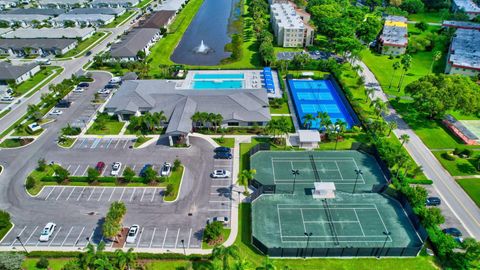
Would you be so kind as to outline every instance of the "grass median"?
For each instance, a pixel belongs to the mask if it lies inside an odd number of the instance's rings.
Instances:
[[[167,189],[166,193],[167,193],[164,197],[164,201],[171,202],[175,201],[177,198],[179,194],[180,189],[182,180],[183,179],[184,167],[182,166],[178,166],[180,167],[176,170],[172,171],[171,175],[168,177],[166,181]]]
[[[135,13],[137,13],[133,10],[130,10],[121,15],[117,17],[110,23],[106,25],[102,26],[102,28],[114,28],[122,25],[126,19],[133,15]]]
[[[94,44],[105,38],[110,34],[106,32],[96,32],[89,38],[85,40],[79,42],[77,46],[63,55],[58,56],[57,58],[66,58],[80,56],[86,53],[86,50],[92,46]],[[77,55],[80,54],[81,52],[81,55]]]

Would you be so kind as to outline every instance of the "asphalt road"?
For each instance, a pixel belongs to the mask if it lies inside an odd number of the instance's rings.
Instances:
[[[473,201],[458,184],[455,180],[442,166],[436,158],[415,133],[393,108],[390,105],[388,115],[384,115],[385,121],[395,121],[399,127],[393,131],[398,138],[403,134],[408,134],[410,138],[409,143],[405,144],[405,147],[417,164],[421,165],[426,176],[433,181],[432,195],[438,195],[442,200],[441,209],[446,218],[446,222],[443,226],[455,226],[461,228],[463,233],[480,240],[480,210]],[[365,85],[375,89],[374,98],[379,98],[384,101],[388,101],[387,97],[373,74],[363,62],[357,62],[362,68],[362,74],[365,78]]]

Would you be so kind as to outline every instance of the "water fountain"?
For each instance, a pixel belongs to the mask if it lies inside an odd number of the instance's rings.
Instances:
[[[199,46],[194,49],[195,54],[196,53],[203,54],[207,54],[213,50],[205,44],[203,40],[201,40],[201,42]]]

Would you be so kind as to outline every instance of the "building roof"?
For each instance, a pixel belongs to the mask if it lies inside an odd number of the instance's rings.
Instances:
[[[66,4],[73,5],[79,3],[77,4],[82,4],[86,2],[86,0],[37,0],[37,2],[41,5],[56,4],[63,5],[61,4]]]
[[[2,35],[2,37],[7,38],[20,38],[24,39],[39,38],[81,38],[91,34],[95,32],[95,28],[43,28],[39,29],[27,28],[21,28]]]
[[[158,5],[157,9],[160,10],[177,10],[181,9],[182,5],[183,4],[187,1],[185,0],[166,0],[162,2],[162,5]]]
[[[16,9],[12,9],[4,12],[2,13],[9,14],[36,14],[41,15],[56,16],[64,13],[67,11],[64,9],[46,9],[30,8],[24,9],[18,8]]]
[[[380,34],[380,39],[384,45],[391,46],[406,47],[408,43],[407,23],[407,19],[405,17],[397,16],[386,16],[384,26],[381,36]]]
[[[268,106],[268,98],[265,89],[214,90],[192,90],[176,89],[177,82],[165,80],[139,80],[135,81],[125,81],[120,88],[107,104],[105,108],[108,112],[120,113],[125,112],[134,113],[140,110],[145,111],[156,112],[163,111],[169,123],[166,133],[170,134],[190,132],[192,125],[191,116],[196,112],[200,112],[217,113],[223,116],[224,121],[230,121],[265,122],[271,119]]]
[[[159,29],[147,28],[136,28],[131,31],[123,37],[121,41],[111,45],[111,56],[120,58],[125,57],[135,57],[139,51],[143,49],[154,37],[156,35],[159,33]]]
[[[152,14],[140,27],[143,28],[161,28],[166,26],[169,22],[171,18],[175,16],[176,12],[177,11],[171,10],[162,10]]]
[[[128,4],[135,5],[140,1],[136,0],[94,0],[90,3],[93,5],[104,4]]]
[[[8,48],[17,49],[21,49],[26,47],[35,48],[52,48],[63,49],[78,41],[75,39],[0,39],[0,48],[10,49]]]
[[[57,17],[52,19],[55,21],[108,21],[113,20],[115,16],[114,15],[102,14],[62,14]]]
[[[138,79],[138,75],[134,72],[129,72],[125,73],[122,77],[122,81],[131,80],[136,80]]]
[[[460,9],[466,12],[467,13],[480,13],[480,8],[471,0],[454,0],[454,4]]]
[[[277,3],[271,5],[271,11],[273,15],[276,24],[283,28],[289,28],[302,29],[305,27],[302,19],[296,12],[292,4],[285,4]]]
[[[319,134],[318,130],[298,130],[299,138],[300,143],[304,143],[319,142],[321,141],[320,136],[320,132]]]
[[[451,44],[450,49],[450,53],[448,61],[455,67],[473,69],[480,70],[480,30],[464,29],[457,29],[454,37]]]
[[[38,63],[33,62],[31,63],[19,65],[12,65],[11,63],[5,62],[0,62],[0,80],[15,80],[26,73],[30,71],[37,66],[38,66]]]
[[[66,13],[69,14],[100,14],[115,15],[122,14],[127,9],[123,8],[75,8]]]
[[[476,23],[467,21],[449,21],[445,20],[444,22],[443,20],[442,26],[447,27],[457,28],[468,29],[475,29],[480,30],[480,23]]]
[[[42,22],[40,21],[48,20],[51,16],[46,15],[34,14],[0,14],[0,21],[31,21],[36,20]]]

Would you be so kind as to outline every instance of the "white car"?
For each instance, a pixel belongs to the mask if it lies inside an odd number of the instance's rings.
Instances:
[[[48,114],[53,115],[57,115],[57,116],[62,114],[63,112],[63,111],[56,109],[53,110]]]
[[[227,225],[229,220],[228,217],[220,217],[216,216],[218,217],[213,217],[212,219],[208,219],[207,221],[207,225],[208,224],[215,222],[220,222],[224,225]]]
[[[127,243],[135,243],[136,238],[140,229],[139,225],[132,225],[129,230],[127,235],[126,242]]]
[[[211,175],[212,178],[227,178],[231,177],[231,172],[227,170],[214,170]]]
[[[117,84],[121,83],[122,80],[121,77],[114,77],[108,82],[112,84]]]
[[[98,89],[98,94],[109,94],[110,92],[110,90],[106,89],[100,89],[99,91]]]
[[[1,102],[2,101],[10,102],[14,100],[14,97],[10,96],[5,96],[1,98]]]
[[[40,242],[44,242],[49,241],[50,236],[52,235],[56,227],[56,224],[52,222],[48,222],[50,223],[47,223],[42,231],[40,236],[39,239]]]
[[[120,172],[122,164],[119,162],[114,162],[112,166],[112,168],[111,175],[114,176],[118,176]]]
[[[172,167],[170,163],[165,162],[163,165],[163,166],[160,173],[161,176],[169,176],[171,172],[171,167]]]
[[[73,91],[75,93],[80,93],[84,92],[84,88],[80,87],[76,87]]]

